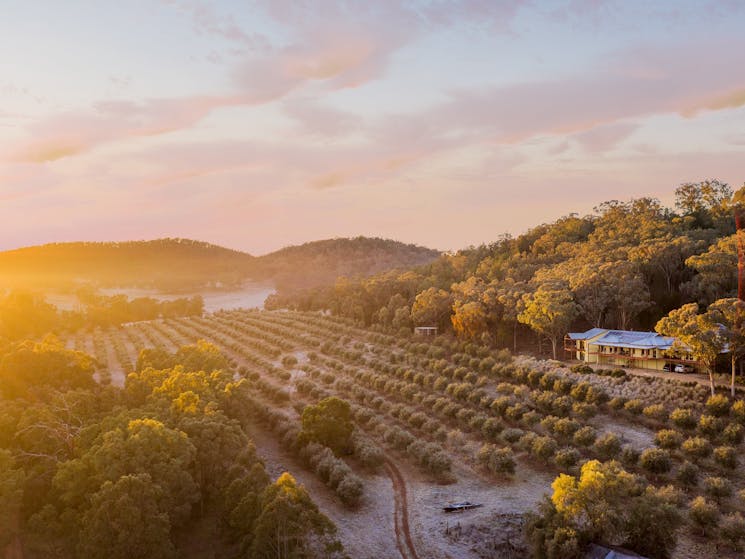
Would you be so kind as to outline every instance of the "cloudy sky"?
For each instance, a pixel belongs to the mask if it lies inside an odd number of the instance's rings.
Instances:
[[[0,26],[0,249],[54,241],[147,239],[167,236],[195,238],[259,254],[293,243],[339,236],[374,235],[450,250],[488,241],[573,212],[586,213],[603,200],[652,195],[669,204],[679,183],[716,177],[738,188],[745,179],[745,1],[730,1],[476,0],[359,1],[221,0],[2,0]]]

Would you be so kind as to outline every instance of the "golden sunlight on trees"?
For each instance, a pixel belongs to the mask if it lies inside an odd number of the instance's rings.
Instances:
[[[534,557],[550,559],[580,558],[587,543],[592,542],[622,546],[654,559],[667,559],[675,544],[675,533],[682,520],[670,493],[645,484],[640,477],[625,470],[615,461],[602,463],[591,459],[582,466],[579,477],[561,474],[552,483],[553,495],[540,506],[539,514],[528,516],[527,531]]]
[[[578,313],[578,309],[570,291],[563,287],[546,285],[538,288],[534,293],[523,295],[524,309],[518,316],[519,321],[529,326],[539,333],[549,338],[552,344],[553,358],[557,359],[557,345],[568,330],[572,322]]]
[[[714,373],[714,368],[717,358],[725,349],[727,341],[722,328],[717,322],[714,312],[698,313],[699,307],[697,303],[690,303],[672,311],[657,323],[655,330],[661,334],[675,337],[676,341],[674,345],[691,352],[693,358],[703,365],[709,375],[711,395],[715,394]]]

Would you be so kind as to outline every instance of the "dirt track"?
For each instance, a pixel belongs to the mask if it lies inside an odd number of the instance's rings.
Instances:
[[[387,458],[385,464],[386,470],[390,476],[393,484],[395,505],[394,519],[397,547],[403,559],[419,559],[411,536],[408,518],[408,507],[406,487],[403,477],[394,463]]]

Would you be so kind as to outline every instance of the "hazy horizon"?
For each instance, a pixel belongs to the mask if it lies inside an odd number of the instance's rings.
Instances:
[[[490,242],[503,233],[517,234],[571,212],[587,214],[600,202],[649,195],[670,206],[679,183],[716,177],[736,188],[742,184],[745,153],[745,4],[734,2],[649,3],[571,0],[552,2],[256,2],[172,0],[68,4],[12,1],[4,8],[0,82],[0,249],[68,241],[115,241],[177,237],[195,239],[259,255],[286,246],[335,237],[375,236],[449,251]]]

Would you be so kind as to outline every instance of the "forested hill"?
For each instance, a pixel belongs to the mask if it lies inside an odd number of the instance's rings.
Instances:
[[[298,246],[291,246],[258,258],[257,264],[262,275],[272,278],[281,289],[286,289],[333,284],[336,278],[343,276],[352,278],[369,276],[396,269],[405,269],[431,263],[441,255],[438,251],[411,244],[379,238],[358,237],[331,239],[306,243]]]
[[[506,236],[490,244],[442,256],[430,264],[402,273],[387,273],[369,279],[311,290],[284,291],[268,300],[268,308],[328,309],[335,313],[385,327],[410,329],[413,325],[433,325],[467,338],[487,338],[512,347],[514,338],[531,339],[560,339],[569,330],[597,326],[626,329],[652,329],[663,315],[685,303],[696,302],[703,308],[718,299],[735,296],[737,275],[734,209],[743,190],[734,195],[730,186],[714,180],[686,184],[676,189],[676,208],[668,208],[652,198],[604,202],[590,215],[571,214],[552,223],[539,225],[516,237]],[[522,330],[525,336],[514,336]]]
[[[389,240],[359,237],[352,239],[336,239],[314,242],[287,248],[259,257],[207,243],[183,239],[162,239],[150,241],[57,243],[0,252],[0,287],[15,286],[57,287],[82,281],[105,287],[153,287],[168,291],[189,290],[203,287],[236,285],[246,280],[266,280],[293,287],[308,287],[334,282],[338,276],[363,277],[394,268],[406,268],[432,261],[440,255],[437,251]]]
[[[247,254],[207,243],[182,239],[161,239],[149,241],[112,242],[84,242],[56,243],[18,249],[0,253],[0,277],[4,283],[26,286],[55,286],[78,281],[92,282],[100,286],[158,287],[167,290],[176,290],[196,285],[234,284],[241,281],[249,273],[254,257]]]

